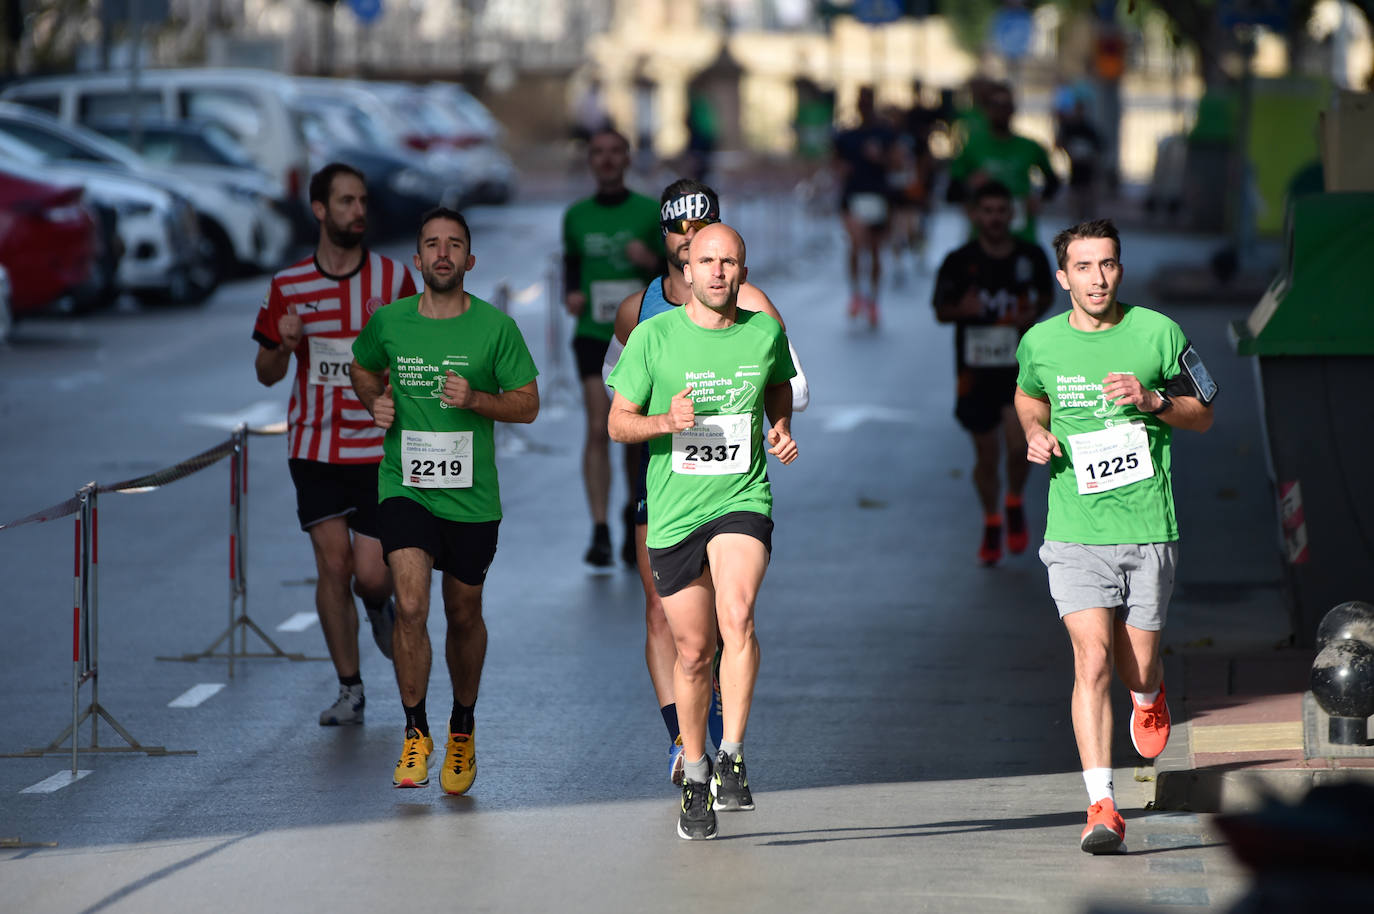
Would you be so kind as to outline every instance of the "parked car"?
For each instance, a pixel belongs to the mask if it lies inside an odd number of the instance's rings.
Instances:
[[[132,174],[97,163],[74,163],[54,160],[39,150],[0,131],[0,159],[7,169],[32,180],[55,181],[81,185],[91,199],[114,212],[120,250],[112,290],[127,291],[149,302],[196,302],[204,300],[214,289],[215,271],[206,267],[204,243],[195,211],[187,200]]]
[[[325,104],[299,108],[295,111],[311,151],[312,172],[333,161],[341,161],[361,171],[367,182],[369,199],[368,216],[370,231],[378,239],[413,233],[418,227],[418,218],[427,210],[439,204],[446,183],[444,179],[428,170],[418,155],[407,151],[394,152],[367,145],[364,139],[348,122],[351,110],[346,104]]]
[[[0,131],[11,135],[59,161],[99,163],[130,172],[190,199],[198,212],[201,233],[212,247],[210,265],[217,269],[216,283],[240,265],[258,269],[274,269],[285,260],[291,237],[290,226],[262,191],[262,180],[251,171],[245,175],[227,176],[221,173],[211,180],[199,166],[188,172],[171,167],[157,167],[132,150],[82,126],[66,124],[44,112],[9,103],[0,103]]]
[[[300,107],[327,109],[340,112],[339,119],[348,123],[364,148],[380,150],[393,156],[412,157],[417,167],[441,178],[442,186],[434,188],[436,201],[471,202],[471,181],[456,150],[438,145],[424,151],[415,150],[406,140],[409,127],[406,117],[364,83],[355,81],[309,77],[297,77],[297,100]]]
[[[4,322],[40,311],[65,296],[77,294],[92,281],[101,244],[98,219],[84,201],[84,192],[81,186],[53,184],[0,167],[0,263],[7,271],[7,307]]]
[[[467,180],[470,201],[478,203],[505,203],[514,195],[516,183],[516,168],[501,146],[504,131],[483,104],[456,84],[434,84],[423,86],[392,83],[370,83],[369,88],[389,103],[411,126],[406,138],[412,145],[431,150],[441,146],[451,150]]]
[[[129,116],[135,110],[148,119],[180,120],[187,118],[217,121],[229,130],[258,167],[262,168],[291,203],[295,223],[311,237],[315,229],[307,201],[308,160],[305,142],[288,110],[295,86],[291,77],[263,70],[228,68],[199,68],[191,69],[149,69],[139,72],[136,92],[127,73],[83,73],[26,80],[6,86],[0,97],[50,112],[69,124]]]

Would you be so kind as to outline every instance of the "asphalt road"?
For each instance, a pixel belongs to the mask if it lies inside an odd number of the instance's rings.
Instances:
[[[154,492],[100,498],[99,700],[138,741],[190,755],[81,754],[81,778],[69,783],[70,756],[0,757],[0,908],[22,912],[372,910],[418,902],[482,911],[899,910],[943,912],[1224,909],[1245,883],[1207,817],[1146,811],[1154,789],[1118,726],[1116,789],[1127,818],[1129,856],[1091,859],[1076,849],[1086,804],[1069,722],[1070,656],[1033,546],[992,571],[975,563],[981,520],[968,476],[973,450],[953,419],[951,330],[935,325],[928,302],[934,261],[963,234],[955,215],[941,217],[927,267],[888,287],[880,332],[847,323],[838,232],[778,199],[736,204],[757,282],[781,308],[811,380],[812,407],[793,424],[802,456],[790,468],[774,464],[776,548],[757,614],[764,661],[746,746],[758,811],[721,816],[721,841],[687,844],[674,835],[677,793],[666,781],[665,737],[643,664],[642,596],[634,574],[590,575],[579,562],[589,531],[579,473],[580,409],[571,380],[565,318],[550,326],[544,283],[558,241],[558,206],[536,202],[473,212],[473,292],[485,296],[502,283],[542,372],[543,411],[534,425],[502,434],[500,466],[506,520],[485,595],[490,646],[478,709],[479,779],[468,797],[390,787],[403,719],[388,665],[363,634],[366,726],[323,730],[314,721],[336,690],[328,663],[258,660],[181,663],[154,659],[204,650],[227,624],[227,463],[221,463]],[[284,417],[287,390],[257,385],[250,332],[266,279],[227,284],[202,308],[133,310],[23,324],[0,356],[0,523],[64,500],[86,481],[111,482],[168,466],[224,440],[233,424]],[[1234,410],[1215,435],[1180,443],[1175,454],[1186,552],[1169,642],[1227,624],[1225,588],[1273,585],[1272,526],[1247,367],[1226,352],[1223,326],[1246,308],[1200,304],[1175,314],[1210,359]],[[72,518],[0,531],[0,753],[44,746],[71,722]],[[277,630],[313,606],[310,546],[296,525],[282,437],[251,439],[247,612],[285,650],[323,656],[319,626]],[[1127,235],[1128,301],[1156,263],[1196,251],[1196,240]],[[1186,530],[1218,515],[1234,532],[1229,542],[1187,541]],[[429,700],[434,721],[447,714],[446,675],[437,659]],[[1044,475],[1034,474],[1028,496],[1033,532],[1043,529]],[[198,685],[199,705],[168,707]],[[102,725],[101,745],[122,743]]]

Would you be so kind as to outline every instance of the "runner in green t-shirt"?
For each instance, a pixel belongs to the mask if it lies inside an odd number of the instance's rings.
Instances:
[[[1028,460],[1051,467],[1047,531],[1040,556],[1047,567],[1051,593],[1072,643],[1075,665],[1072,720],[1091,805],[1079,845],[1088,853],[1113,853],[1122,849],[1125,828],[1112,792],[1110,680],[1113,666],[1132,693],[1131,736],[1137,752],[1149,759],[1161,754],[1171,731],[1158,650],[1179,555],[1172,497],[1170,444],[1173,428],[1205,431],[1211,426],[1216,388],[1178,326],[1160,313],[1119,303],[1116,296],[1122,276],[1119,234],[1110,220],[1095,220],[1069,228],[1055,237],[1059,284],[1070,293],[1072,310],[1032,327],[1019,342],[1016,409],[1026,435]]]
[[[592,541],[583,559],[595,569],[608,569],[614,562],[607,517],[612,475],[606,421],[610,403],[600,372],[612,333],[619,302],[662,272],[663,244],[659,227],[659,206],[653,199],[626,189],[624,180],[630,161],[628,141],[618,132],[605,128],[589,138],[588,163],[597,186],[596,194],[572,204],[563,217],[565,307],[577,320],[572,343],[582,391],[586,417],[585,443],[582,452],[583,481],[593,522]],[[626,505],[624,509],[625,537],[621,555],[627,566],[635,563],[633,532],[634,484],[637,477],[637,450],[625,449]]]
[[[449,794],[466,793],[475,778],[474,712],[487,641],[481,599],[486,573],[495,554],[501,510],[493,443],[493,422],[532,422],[539,411],[537,369],[513,320],[464,290],[464,276],[475,264],[468,225],[460,213],[440,207],[422,216],[414,261],[425,283],[422,293],[380,309],[354,343],[351,380],[360,400],[386,434],[378,478],[380,540],[396,586],[394,663],[406,720],[405,740],[392,782],[400,788],[428,785],[428,758],[433,749],[425,707],[432,655],[427,625],[432,570],[440,570],[447,627],[446,650],[454,700],[440,785]]]
[[[615,391],[609,422],[610,436],[625,443],[650,442],[648,485],[650,561],[655,584],[678,649],[673,684],[686,759],[678,834],[685,839],[713,838],[716,833],[715,805],[730,810],[754,808],[741,751],[759,659],[752,615],[771,549],[771,496],[763,447],[787,465],[798,455],[790,430],[793,367],[785,334],[773,317],[737,308],[739,288],[746,278],[744,243],[733,229],[718,222],[700,229],[691,243],[684,271],[693,293],[685,305],[646,320],[634,329],[608,382]],[[725,726],[712,773],[705,745],[717,632],[724,644],[719,668]]]
[[[960,153],[951,164],[949,198],[953,202],[969,199],[972,191],[987,180],[999,181],[1011,190],[1016,211],[1012,225],[1013,234],[1032,243],[1037,243],[1037,218],[1042,203],[1055,195],[1061,183],[1052,166],[1045,148],[1035,140],[1011,132],[1011,119],[1014,112],[1013,94],[1009,85],[999,84],[988,91],[985,102],[986,129],[971,131]],[[1032,182],[1032,172],[1038,172],[1043,185],[1037,190]]]

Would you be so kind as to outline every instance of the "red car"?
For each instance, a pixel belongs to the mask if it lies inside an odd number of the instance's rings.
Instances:
[[[8,271],[12,292],[11,308],[15,318],[38,311],[66,295],[77,291],[88,284],[102,243],[98,225],[92,211],[83,201],[83,188],[49,185],[0,167],[0,262]]]

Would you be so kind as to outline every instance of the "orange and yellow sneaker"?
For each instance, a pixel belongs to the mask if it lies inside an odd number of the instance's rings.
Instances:
[[[433,742],[430,736],[422,734],[415,728],[407,728],[401,756],[396,766],[393,778],[393,786],[410,788],[427,786],[429,782],[428,759],[433,750]]]
[[[1080,846],[1083,851],[1094,855],[1118,853],[1124,851],[1125,824],[1112,799],[1106,798],[1088,808],[1087,823],[1081,835]]]
[[[1131,736],[1134,747],[1143,758],[1153,759],[1160,755],[1167,744],[1171,730],[1170,713],[1166,702],[1164,686],[1161,682],[1158,694],[1154,702],[1148,705],[1139,704],[1132,693]]]
[[[446,756],[441,771],[441,786],[446,793],[452,795],[462,795],[470,789],[474,781],[476,772],[475,745],[472,734],[450,733],[446,748]]]

